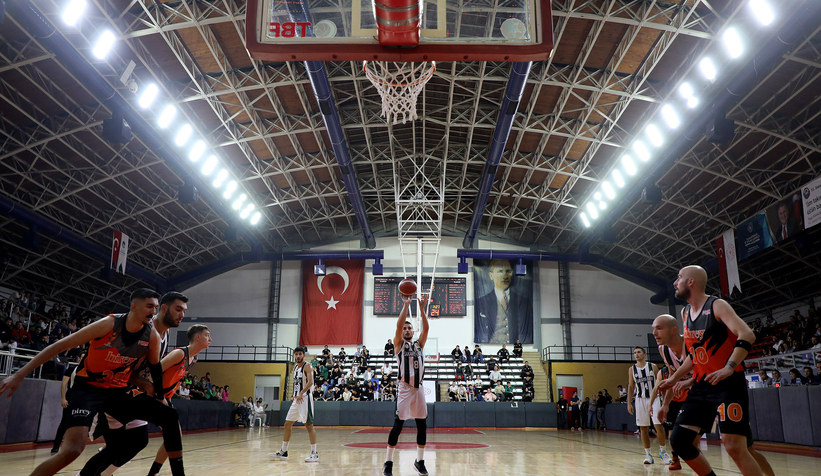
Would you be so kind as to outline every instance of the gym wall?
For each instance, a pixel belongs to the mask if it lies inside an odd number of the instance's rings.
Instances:
[[[286,363],[255,363],[233,362],[197,362],[191,372],[199,378],[210,372],[211,383],[220,386],[229,386],[229,397],[232,402],[240,402],[243,396],[253,396],[255,392],[255,377],[259,375],[280,375],[282,384],[279,399],[282,400],[285,389],[286,376],[288,372]]]

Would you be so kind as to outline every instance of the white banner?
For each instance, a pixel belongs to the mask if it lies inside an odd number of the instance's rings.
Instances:
[[[725,250],[725,255],[727,275],[729,295],[732,295],[733,289],[735,286],[741,293],[741,288],[737,260],[737,256],[735,244],[734,229],[728,229],[723,235]]]
[[[127,256],[129,244],[129,237],[123,233],[116,230],[113,231],[111,268],[118,272],[125,274],[127,260]]]
[[[803,204],[804,228],[807,229],[821,223],[821,177],[820,177],[801,187],[801,195]]]
[[[436,400],[436,380],[423,380],[423,386],[425,394],[425,399],[426,403],[434,403]]]

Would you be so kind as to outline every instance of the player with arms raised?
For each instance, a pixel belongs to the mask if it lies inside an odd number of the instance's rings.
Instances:
[[[427,411],[424,388],[422,384],[424,373],[424,361],[423,350],[428,337],[429,325],[425,310],[428,300],[428,295],[421,295],[419,300],[422,329],[417,341],[413,341],[414,332],[412,323],[406,321],[409,307],[412,302],[411,296],[403,295],[403,306],[397,321],[394,341],[396,345],[396,357],[398,365],[398,385],[395,421],[389,435],[386,460],[383,466],[383,476],[393,476],[393,455],[406,419],[415,419],[417,428],[417,457],[413,466],[420,475],[428,475],[424,463],[424,451],[426,443],[426,425]]]
[[[677,419],[670,438],[674,451],[700,476],[715,476],[707,459],[697,446],[699,433],[711,427],[718,410],[719,424],[725,449],[744,476],[760,476],[764,474],[760,466],[748,449],[748,438],[751,433],[748,410],[748,396],[742,362],[750,350],[755,339],[754,334],[726,301],[706,294],[707,272],[699,266],[687,266],[681,270],[674,284],[676,297],[688,302],[682,312],[685,344],[688,356],[672,376],[658,385],[659,391],[669,390],[692,371],[695,381]]]

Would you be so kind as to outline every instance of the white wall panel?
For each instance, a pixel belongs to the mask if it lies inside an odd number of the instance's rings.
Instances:
[[[190,299],[188,314],[195,317],[267,317],[269,298],[270,270],[271,266],[270,262],[260,262],[238,268],[217,276],[184,291]]]

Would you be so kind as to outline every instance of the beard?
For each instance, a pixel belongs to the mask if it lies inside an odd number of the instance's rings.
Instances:
[[[175,319],[169,314],[171,313],[167,313],[162,317],[162,321],[165,326],[170,328],[174,328],[179,327],[179,323],[177,323]]]
[[[682,290],[676,290],[675,293],[675,297],[682,300],[688,300],[691,295],[691,292],[689,288],[686,288]]]

